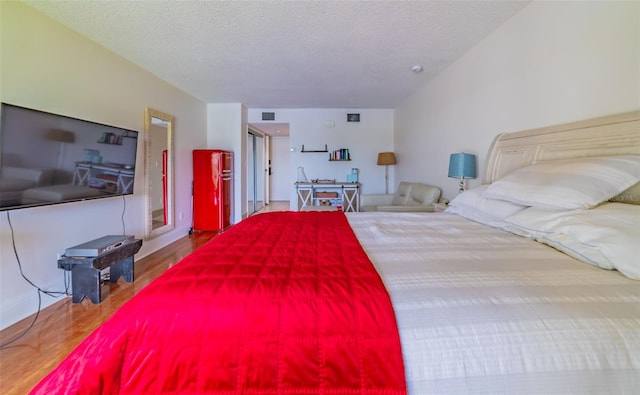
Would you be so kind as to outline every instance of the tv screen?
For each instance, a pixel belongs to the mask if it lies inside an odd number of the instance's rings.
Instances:
[[[138,135],[135,131],[8,104],[2,102],[0,118],[0,211],[28,207],[132,194],[134,185]]]

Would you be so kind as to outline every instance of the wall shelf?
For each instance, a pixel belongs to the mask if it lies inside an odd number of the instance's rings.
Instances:
[[[328,146],[329,145],[325,144],[324,149],[318,150],[305,150],[305,146],[303,145],[302,144],[301,152],[304,153],[327,153],[328,151]]]
[[[108,132],[103,133],[97,143],[103,144],[114,145],[123,145],[123,138],[128,138],[137,139],[137,135],[132,135],[129,131],[125,131],[121,134],[117,134]]]
[[[306,149],[304,145],[301,146],[301,153],[329,153],[329,161],[351,161],[349,150],[345,148],[338,149],[333,151],[329,152],[327,143],[325,144],[323,149],[312,150]]]
[[[100,138],[100,139],[96,142],[101,144],[118,145],[122,145],[122,141],[124,134],[120,135],[108,132],[104,132]]]

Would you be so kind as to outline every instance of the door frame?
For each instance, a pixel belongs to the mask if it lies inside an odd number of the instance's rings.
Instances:
[[[262,177],[262,195],[263,206],[269,203],[268,191],[269,193],[267,170],[267,166],[266,165],[270,159],[269,152],[269,136],[250,126],[248,126],[247,131],[248,135],[247,152],[247,158],[246,162],[247,170],[247,183],[252,182],[253,182],[253,196],[251,196],[253,203],[253,207],[249,207],[247,203],[247,216],[255,213],[260,210],[256,208],[256,198],[258,182],[258,177]],[[262,156],[260,172],[258,171],[256,158],[257,154],[256,139],[258,137],[263,139],[261,156]],[[252,173],[254,174],[253,180],[250,180],[249,173],[249,160],[252,160],[253,165],[253,169]],[[248,149],[251,141],[252,149]],[[247,202],[249,199],[249,193],[247,192]],[[249,189],[247,184],[247,189]]]

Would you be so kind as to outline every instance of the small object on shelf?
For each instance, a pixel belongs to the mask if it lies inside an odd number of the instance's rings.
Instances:
[[[332,151],[329,156],[329,161],[349,161],[351,160],[350,156],[349,149],[345,148],[343,148]]]
[[[304,145],[302,145],[301,152],[306,153],[321,153],[328,152],[328,147],[326,143],[324,149],[318,150],[306,150]]]
[[[123,136],[121,135],[117,135],[113,133],[109,132],[104,132],[100,138],[97,142],[99,143],[106,144],[118,145],[122,145],[122,140]]]
[[[308,179],[304,171],[304,167],[302,166],[298,166],[297,171],[297,181],[300,182],[308,182]]]
[[[312,179],[311,182],[313,183],[317,183],[332,184],[336,182],[336,180],[334,179]]]
[[[123,138],[137,138],[137,137],[133,135],[128,131],[124,131],[122,135],[120,136],[121,140]]]
[[[92,163],[96,163],[98,164],[102,162],[102,156],[100,156],[100,152],[99,150],[89,149],[85,149],[85,162]]]
[[[317,198],[336,198],[338,197],[338,193],[336,192],[317,192],[316,195]]]
[[[357,183],[358,181],[358,176],[359,170],[356,168],[352,168],[351,171],[351,173],[347,175],[347,182],[352,183]]]

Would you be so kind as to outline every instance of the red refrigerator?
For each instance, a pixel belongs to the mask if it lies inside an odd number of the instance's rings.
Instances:
[[[233,152],[215,149],[199,149],[193,151],[193,231],[222,231],[231,225],[233,194]]]

